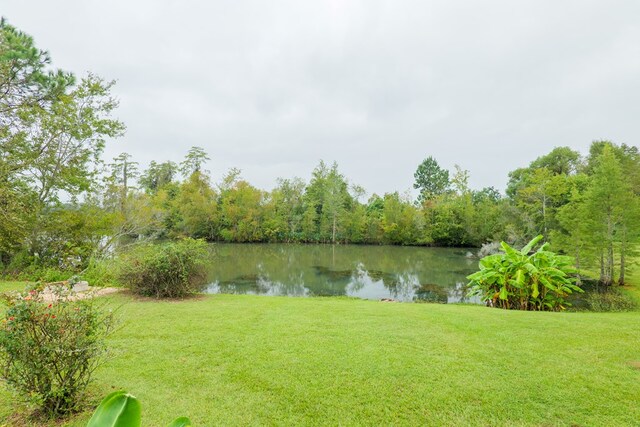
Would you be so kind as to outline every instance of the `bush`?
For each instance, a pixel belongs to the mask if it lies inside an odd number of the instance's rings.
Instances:
[[[100,309],[92,298],[72,302],[67,298],[69,289],[60,287],[54,291],[59,300],[51,303],[44,301],[42,292],[38,290],[3,296],[8,306],[0,327],[0,361],[2,365],[2,378],[23,397],[40,408],[43,415],[50,417],[63,415],[76,410],[93,372],[103,359],[106,351],[105,339],[113,327],[113,314]]]
[[[116,280],[114,273],[114,260],[110,258],[102,258],[92,257],[89,261],[87,268],[79,275],[83,280],[85,280],[93,286],[108,286],[113,285]]]
[[[537,236],[520,250],[516,250],[504,242],[500,242],[504,253],[488,256],[480,260],[480,271],[469,276],[471,290],[469,295],[477,295],[490,306],[508,309],[533,310],[561,310],[571,305],[567,300],[568,296],[574,292],[583,292],[581,288],[575,285],[574,271],[570,257],[561,256],[547,250],[548,243],[543,244],[537,251],[530,253],[543,236]]]
[[[177,242],[168,242],[160,244],[148,244],[135,247],[121,257],[117,275],[120,282],[131,289],[135,293],[140,295],[158,298],[181,298],[200,291],[206,283],[207,275],[207,270],[206,266],[209,255],[206,243],[200,240],[185,239]]]
[[[585,299],[586,307],[589,311],[602,312],[611,312],[632,311],[636,309],[636,304],[628,297],[616,289],[611,289],[603,292],[601,291],[593,291],[587,293]]]
[[[5,266],[0,266],[0,277],[12,280],[25,280],[29,281],[54,282],[66,280],[78,273],[78,269],[68,268],[66,269],[59,267],[48,265],[38,256],[30,255],[26,249],[17,253],[12,257],[10,262]]]

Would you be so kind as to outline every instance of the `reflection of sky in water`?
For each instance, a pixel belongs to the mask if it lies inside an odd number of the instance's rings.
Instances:
[[[477,261],[465,258],[466,251],[447,248],[415,248],[382,246],[328,245],[250,245],[216,244],[214,248],[217,256],[212,260],[211,283],[205,290],[210,293],[222,293],[293,296],[346,296],[377,300],[387,298],[405,302],[416,301],[445,303],[464,302],[479,303],[466,297],[466,276],[476,270]]]

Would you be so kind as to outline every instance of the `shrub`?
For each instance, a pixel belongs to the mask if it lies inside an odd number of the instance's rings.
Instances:
[[[586,307],[589,311],[602,312],[609,312],[632,311],[636,309],[636,305],[635,302],[621,292],[615,289],[610,289],[603,292],[601,291],[593,291],[587,293],[585,299]]]
[[[7,266],[2,269],[1,273],[2,277],[14,280],[23,280],[49,282],[60,281],[65,280],[77,273],[77,270],[71,269],[64,270],[58,267],[54,267],[43,265],[40,261],[38,257],[28,255],[25,250],[16,255]]]
[[[477,295],[490,306],[508,309],[535,310],[561,310],[571,305],[566,298],[573,292],[583,292],[581,288],[575,285],[574,271],[570,257],[561,256],[547,250],[548,243],[543,244],[537,251],[530,253],[543,236],[537,236],[520,250],[516,250],[504,242],[500,242],[504,253],[488,256],[480,260],[480,271],[469,276],[471,290],[469,295]]]
[[[169,242],[158,244],[148,244],[135,247],[121,257],[118,274],[118,279],[123,285],[127,286],[136,294],[158,298],[181,298],[200,291],[206,282],[207,276],[206,264],[209,257],[206,242],[199,240],[186,239],[176,242]]]
[[[22,396],[39,407],[43,415],[50,417],[63,415],[77,410],[82,394],[90,381],[93,372],[103,359],[106,351],[105,339],[113,327],[113,314],[101,309],[92,298],[76,301],[66,298],[69,289],[60,287],[54,291],[59,300],[51,303],[44,301],[42,292],[38,290],[3,296],[8,306],[0,325],[0,359],[3,379]]]
[[[83,280],[85,280],[93,286],[106,286],[113,285],[115,280],[114,271],[114,260],[111,258],[102,258],[92,257],[89,261],[87,267],[80,275]]]

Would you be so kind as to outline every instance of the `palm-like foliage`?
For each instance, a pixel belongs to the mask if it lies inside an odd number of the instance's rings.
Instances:
[[[124,391],[116,391],[105,397],[92,416],[86,427],[140,427],[141,423],[141,405],[138,399]],[[171,422],[167,427],[191,427],[191,421],[186,417],[179,417]]]
[[[561,310],[570,305],[566,299],[568,295],[574,292],[584,292],[575,283],[574,270],[571,257],[558,255],[548,250],[548,243],[543,243],[533,254],[532,251],[543,237],[538,235],[520,250],[516,250],[504,242],[500,242],[503,253],[488,256],[480,260],[479,271],[467,277],[470,281],[471,290],[469,295],[478,295],[488,305],[508,309],[533,310]]]

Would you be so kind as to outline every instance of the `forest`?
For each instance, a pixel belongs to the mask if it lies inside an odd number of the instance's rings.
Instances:
[[[426,159],[416,166],[414,188],[418,190],[418,198],[398,192],[368,195],[365,189],[347,178],[336,163],[320,161],[307,180],[296,177],[281,178],[271,191],[260,189],[243,179],[240,169],[231,168],[220,182],[213,182],[205,164],[214,155],[199,147],[190,147],[180,163],[157,158],[144,168],[126,152],[111,160],[102,159],[105,144],[125,133],[125,125],[112,116],[119,102],[111,95],[112,83],[91,74],[81,77],[50,67],[49,54],[34,47],[33,39],[3,21],[1,26],[0,65],[0,202],[2,217],[0,224],[0,267],[5,276],[36,275],[44,268],[78,273],[125,241],[192,237],[209,241],[408,245],[478,247],[502,240],[520,246],[541,233],[557,250],[574,257],[578,269],[596,273],[603,284],[623,283],[640,236],[640,153],[636,146],[601,140],[592,142],[588,153],[582,154],[568,147],[558,147],[523,167],[508,172],[508,183],[504,192],[491,187],[478,190],[469,187],[469,171],[457,165],[453,171],[446,170],[425,150]]]

